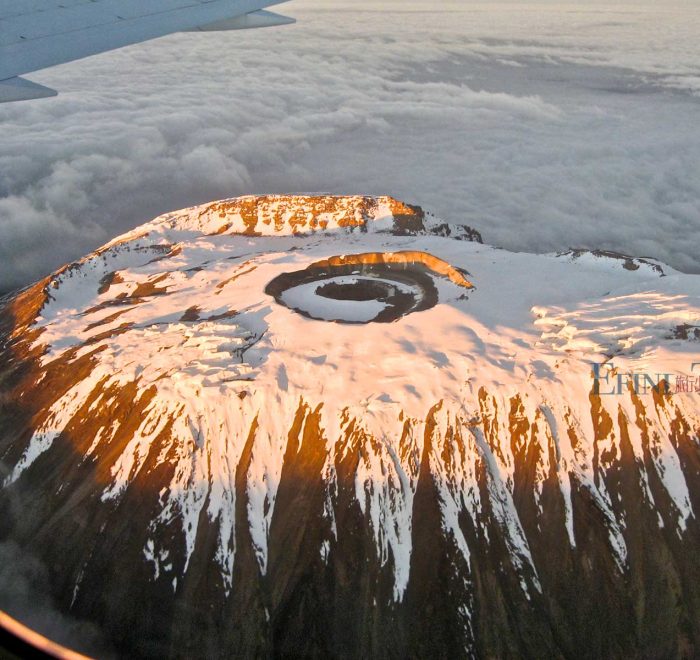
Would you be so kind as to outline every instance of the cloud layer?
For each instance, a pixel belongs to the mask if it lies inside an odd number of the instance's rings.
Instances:
[[[295,27],[240,33],[178,35],[36,74],[32,79],[62,91],[57,99],[0,106],[0,291],[26,283],[162,212],[212,199],[256,192],[318,191],[389,194],[426,206],[447,219],[479,228],[488,242],[516,250],[557,251],[571,246],[609,249],[659,258],[682,270],[700,272],[700,133],[700,48],[695,37],[700,26],[699,10],[597,9],[522,6],[442,5],[439,12],[421,5],[356,6],[342,11],[294,2],[284,9],[301,20]]]

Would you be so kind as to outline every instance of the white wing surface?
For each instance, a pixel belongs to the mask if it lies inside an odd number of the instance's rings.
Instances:
[[[279,4],[282,0],[0,0],[0,102],[37,98],[56,95],[55,91],[20,78],[23,74],[180,31],[234,30],[286,24],[294,20],[263,10],[269,6]]]

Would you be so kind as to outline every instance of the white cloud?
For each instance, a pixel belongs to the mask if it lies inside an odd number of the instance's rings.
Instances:
[[[283,9],[301,20],[295,27],[239,33],[179,35],[49,70],[32,78],[62,91],[57,99],[0,106],[0,290],[27,282],[107,241],[114,235],[170,209],[243,193],[324,190],[332,192],[387,193],[427,206],[448,219],[479,227],[487,241],[513,249],[547,251],[575,246],[596,247],[656,256],[682,269],[699,272],[700,218],[700,139],[697,128],[700,111],[700,47],[696,40],[700,11],[621,7],[564,9],[528,6],[441,5],[442,11],[422,11],[426,6],[367,6],[332,12],[293,2]]]

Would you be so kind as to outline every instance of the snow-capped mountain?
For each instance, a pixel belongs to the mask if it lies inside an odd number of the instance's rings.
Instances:
[[[49,566],[52,592],[61,611],[102,626],[118,650],[128,656],[215,657],[689,657],[700,653],[700,407],[700,288],[700,277],[679,273],[652,260],[576,250],[559,256],[513,253],[483,245],[477,231],[444,222],[388,197],[267,196],[227,200],[162,216],[1,302],[0,313],[0,538],[10,538]]]

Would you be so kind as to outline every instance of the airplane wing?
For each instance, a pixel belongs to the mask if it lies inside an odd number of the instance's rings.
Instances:
[[[39,98],[56,95],[56,91],[21,78],[26,73],[181,31],[235,30],[287,24],[295,20],[264,10],[285,0],[0,0],[0,102]]]

